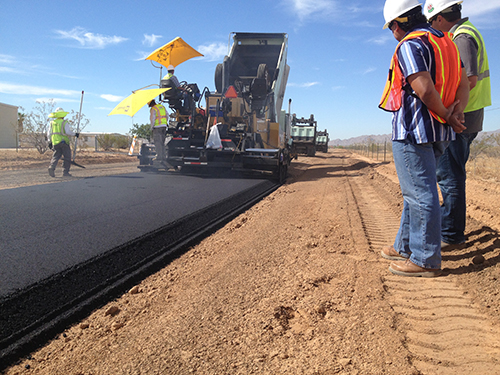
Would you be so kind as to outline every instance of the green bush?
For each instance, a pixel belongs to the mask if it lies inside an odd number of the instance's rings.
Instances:
[[[96,137],[99,147],[106,151],[110,151],[117,148],[122,149],[128,149],[132,140],[129,136],[113,134],[103,134]]]

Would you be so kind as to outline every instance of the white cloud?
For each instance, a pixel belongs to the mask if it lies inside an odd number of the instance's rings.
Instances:
[[[287,85],[292,87],[307,88],[314,86],[319,84],[319,82],[308,82],[304,83],[288,83]]]
[[[464,16],[473,16],[486,15],[500,8],[500,0],[477,0],[472,2],[465,2],[461,5],[463,5],[463,10],[462,12]]]
[[[462,15],[465,17],[470,17],[473,24],[481,30],[484,29],[498,29],[498,19],[500,15],[500,0],[477,0],[472,2],[467,1],[462,4],[463,6]]]
[[[144,60],[150,55],[152,51],[147,52],[143,51],[137,51],[137,55],[138,53],[139,57],[133,60],[136,61],[140,61]]]
[[[150,35],[144,34],[144,38],[142,42],[143,45],[150,47],[155,46],[159,39],[163,38],[163,36],[159,35],[152,34]]]
[[[37,98],[35,101],[38,103],[46,103],[52,101],[53,101],[56,103],[77,103],[80,101],[76,99],[61,98],[47,97],[40,97],[42,98]]]
[[[15,57],[8,55],[0,54],[0,63],[5,64],[14,64],[15,62]]]
[[[335,14],[337,9],[337,5],[336,1],[332,0],[284,0],[285,6],[290,7],[293,12],[301,21],[312,18],[323,18],[330,17]]]
[[[361,73],[364,75],[368,74],[377,70],[377,69],[373,67],[370,67],[366,69]]]
[[[119,96],[108,94],[101,94],[100,97],[110,102],[119,102],[124,98],[123,96]]]
[[[197,49],[200,53],[204,55],[204,60],[211,61],[221,61],[228,52],[227,44],[220,42],[215,42],[208,45],[200,45]]]
[[[56,89],[43,87],[31,86],[27,85],[11,84],[3,82],[0,82],[0,93],[8,94],[23,95],[45,95],[49,96],[51,95],[72,96],[79,95],[82,93],[80,91],[60,89]]]
[[[4,67],[0,66],[0,72],[3,73],[19,73],[21,72],[17,70],[12,68],[6,67]]]
[[[340,0],[281,0],[281,6],[294,16],[298,18],[299,21],[295,28],[299,27],[306,23],[317,22],[317,21],[340,24],[359,27],[366,27],[373,28],[378,26],[367,20],[375,13],[380,13],[384,5],[373,4],[367,1],[354,3],[341,2]]]
[[[125,38],[116,36],[106,36],[89,32],[87,32],[84,28],[76,27],[69,31],[59,30],[55,30],[61,39],[72,39],[78,41],[80,45],[84,48],[93,49],[102,49],[110,45],[118,44],[129,39]]]
[[[388,33],[386,34],[382,34],[376,37],[375,37],[368,39],[367,43],[372,44],[380,45],[384,45],[390,42],[394,42],[395,40],[393,35]]]

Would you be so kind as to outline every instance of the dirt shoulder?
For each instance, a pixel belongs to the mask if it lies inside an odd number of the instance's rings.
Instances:
[[[6,374],[46,374],[326,374],[493,374],[498,372],[498,315],[500,303],[497,284],[500,258],[497,214],[493,215],[499,201],[498,190],[493,186],[471,193],[469,234],[470,247],[460,252],[448,252],[444,260],[445,276],[434,280],[394,278],[387,271],[388,263],[379,257],[379,245],[392,236],[392,223],[397,223],[402,203],[393,166],[361,159],[346,151],[336,150],[314,158],[302,157],[292,163],[289,179],[285,185],[121,297],[96,311],[23,361],[7,370]],[[448,354],[447,345],[456,351],[459,343],[472,335],[468,328],[483,341],[479,344],[468,346],[457,356]],[[484,357],[470,359],[469,367],[457,361],[473,352],[475,346]],[[384,229],[375,229],[383,214],[387,216]],[[475,254],[486,258],[480,263],[473,263]],[[370,219],[369,207],[376,207],[374,219]],[[424,321],[437,323],[418,330]],[[441,329],[446,333],[432,335]],[[445,336],[448,343],[438,341]]]
[[[54,178],[50,177],[47,170],[52,156],[51,152],[40,154],[34,150],[26,150],[22,149],[18,151],[14,150],[0,150],[0,190],[33,185],[69,181],[80,178],[87,178],[118,174],[139,172],[137,156],[130,156],[124,152],[105,152],[79,151],[74,162],[86,168],[82,168],[72,165],[70,172],[73,177],[65,178],[62,177],[62,161],[59,162],[55,172],[57,176]]]

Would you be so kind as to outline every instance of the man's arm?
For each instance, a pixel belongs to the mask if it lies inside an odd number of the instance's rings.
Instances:
[[[64,121],[65,133],[70,136],[72,136],[76,135],[71,128],[69,121],[65,120],[62,121]]]
[[[477,84],[478,80],[478,76],[476,75],[472,76],[470,76],[468,77],[470,88],[471,91]]]
[[[466,70],[462,68],[462,72],[461,81],[459,87],[458,87],[455,99],[460,101],[455,108],[454,112],[452,117],[455,117],[455,121],[459,121],[462,125],[465,121],[464,112],[463,112],[468,103],[470,90],[471,89],[470,84],[470,79],[468,79]]]
[[[153,107],[152,109],[151,107],[150,112],[150,123],[151,129],[153,129],[156,117],[156,112]]]
[[[478,79],[479,70],[478,63],[478,47],[477,43],[473,37],[467,34],[459,34],[453,39],[460,53],[460,57],[463,63],[466,74],[469,80],[471,90],[476,86]]]
[[[441,98],[435,87],[430,73],[426,71],[418,72],[407,77],[407,80],[416,94],[428,108],[446,121],[452,127],[455,132],[459,133],[467,128],[462,124],[463,112],[468,100],[468,82],[467,77],[463,78],[466,73],[462,71],[462,80],[456,96],[455,101],[450,107],[446,108],[442,102]],[[463,90],[465,86],[467,90]]]

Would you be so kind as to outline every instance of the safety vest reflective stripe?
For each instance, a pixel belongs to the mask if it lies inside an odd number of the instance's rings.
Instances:
[[[164,106],[162,105],[155,105],[153,108],[155,112],[155,120],[154,127],[162,126],[166,126],[168,121],[166,120],[168,119],[166,110]]]
[[[70,143],[68,135],[65,132],[65,124],[66,120],[60,118],[56,118],[58,119],[53,120],[50,125],[51,127],[51,141],[53,145],[56,145],[64,141],[68,144]]]
[[[379,106],[382,109],[393,112],[397,111],[401,108],[402,102],[403,81],[404,77],[398,62],[397,53],[402,43],[407,40],[426,36],[432,46],[434,54],[436,78],[434,76],[435,86],[446,108],[450,106],[455,99],[456,92],[461,80],[461,64],[458,50],[455,44],[452,42],[450,34],[445,33],[444,37],[438,37],[427,31],[416,31],[408,34],[397,46],[392,59],[388,77]],[[446,121],[432,111],[430,111],[433,117],[443,124]],[[448,84],[451,82],[455,84]]]
[[[478,81],[475,87],[469,92],[469,100],[464,112],[471,112],[491,105],[491,89],[489,65],[487,54],[484,44],[484,40],[479,32],[470,21],[466,21],[456,29],[453,35],[454,40],[459,34],[467,34],[474,38],[478,47],[478,54],[477,58],[478,70]]]
[[[443,38],[439,38],[430,33],[429,34],[429,40],[434,47],[434,51],[439,51],[439,55],[435,53],[436,67],[436,76],[437,74],[438,68],[441,73],[442,81],[436,80],[436,84],[435,86],[439,93],[445,107],[449,106],[454,102],[457,90],[461,81],[461,62],[458,49],[451,39],[451,34],[447,34],[447,37]],[[438,115],[431,112],[436,119],[442,123],[447,122],[438,116]],[[454,55],[449,51],[455,51]]]

